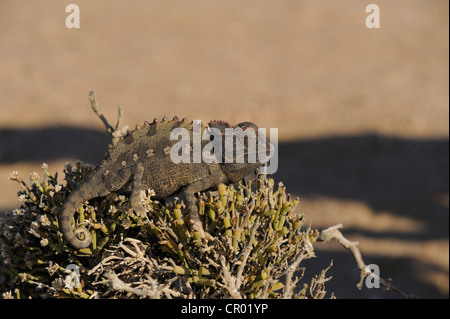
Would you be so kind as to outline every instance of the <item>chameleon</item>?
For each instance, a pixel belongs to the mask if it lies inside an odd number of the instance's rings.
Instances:
[[[93,169],[77,186],[68,196],[63,205],[60,215],[60,229],[69,245],[78,250],[88,247],[91,243],[92,238],[87,228],[79,227],[73,230],[72,221],[77,208],[90,199],[107,196],[111,193],[121,190],[131,191],[130,202],[132,208],[138,216],[145,217],[146,211],[141,201],[140,191],[150,189],[154,191],[154,197],[164,199],[181,192],[184,196],[189,221],[194,229],[204,235],[196,203],[195,193],[211,189],[215,189],[221,184],[228,184],[235,183],[253,172],[263,164],[258,160],[254,162],[237,162],[235,156],[233,162],[225,161],[225,151],[216,156],[216,161],[195,163],[192,161],[187,163],[183,162],[175,163],[171,160],[170,151],[177,141],[170,138],[172,130],[176,128],[185,128],[189,133],[192,142],[194,121],[180,120],[176,117],[169,121],[164,117],[159,123],[156,119],[151,123],[147,122],[128,133],[111,146],[100,164]],[[231,131],[226,128],[239,128],[244,132],[249,129],[260,135],[257,125],[251,122],[242,122],[232,127],[228,122],[216,120],[209,122],[208,126],[201,125],[201,133],[206,129],[215,128],[223,137]],[[255,139],[264,143],[265,150],[270,151],[273,146],[265,138]],[[243,153],[247,154],[249,142],[247,138]],[[202,140],[202,147],[211,141]],[[238,138],[233,138],[233,145],[236,145]],[[222,146],[226,146],[223,138]]]

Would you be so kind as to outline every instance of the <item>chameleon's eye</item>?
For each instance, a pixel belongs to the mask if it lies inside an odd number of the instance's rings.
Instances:
[[[236,135],[236,139],[239,143],[239,144],[245,148],[246,148],[250,146],[256,146],[258,133],[253,129],[247,129],[243,130],[241,129],[237,129]]]

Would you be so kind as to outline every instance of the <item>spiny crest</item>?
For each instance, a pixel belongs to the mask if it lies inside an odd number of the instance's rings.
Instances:
[[[212,120],[214,121],[210,121],[208,125],[210,126],[219,125],[223,125],[229,128],[232,126],[226,121],[220,120]]]
[[[170,122],[165,116],[159,121],[155,117],[152,122],[144,121],[144,125],[137,125],[133,131],[128,130],[126,135],[119,139],[127,144],[130,144],[134,142],[138,136],[141,137],[145,131],[147,136],[152,136],[156,134],[159,129],[169,130],[173,128],[183,127],[189,130],[193,128],[194,121],[188,122],[186,117],[181,120],[176,116],[173,117]],[[204,129],[204,125],[202,123],[201,127],[202,131]],[[221,123],[224,121],[220,121]]]
[[[251,122],[242,122],[234,126],[231,126],[228,122],[221,120],[213,120],[215,121],[210,121],[208,125],[211,127],[216,128],[220,130],[224,133],[225,129],[228,128],[239,128],[246,132],[247,129],[251,129],[254,130],[257,135],[259,134],[259,129],[257,125]]]
[[[141,137],[145,131],[145,135],[150,136],[156,135],[159,130],[167,131],[176,128],[180,127],[192,130],[194,125],[194,121],[188,121],[185,117],[181,120],[175,115],[170,122],[164,115],[159,123],[155,117],[152,122],[144,121],[144,126],[136,125],[136,128],[132,131],[128,130],[126,135],[120,138],[127,144],[131,144],[135,139]],[[248,129],[253,129],[258,136],[259,133],[259,129],[254,123],[250,122],[243,122],[236,125],[232,127],[227,121],[219,120],[213,120],[208,123],[207,127],[217,128],[223,132],[226,128],[234,128],[239,127],[244,131]],[[205,127],[201,121],[201,130],[205,129]]]

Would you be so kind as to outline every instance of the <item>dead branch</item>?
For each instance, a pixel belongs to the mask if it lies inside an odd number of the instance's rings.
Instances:
[[[259,216],[253,226],[252,232],[249,240],[246,246],[243,251],[243,256],[242,261],[239,267],[237,272],[236,283],[236,287],[240,287],[242,282],[242,277],[243,271],[245,267],[247,264],[247,260],[253,248],[253,243],[255,238],[256,232],[260,224],[259,220]],[[249,216],[251,211],[248,211]]]
[[[333,261],[331,261],[330,265],[326,268],[322,270],[320,274],[315,276],[312,278],[309,290],[309,293],[312,299],[321,299],[325,297],[326,292],[325,287],[325,283],[333,278],[331,277],[333,276],[327,277],[326,278],[326,273],[332,266],[333,265]],[[333,293],[331,293],[331,298],[334,299],[335,297]]]
[[[103,114],[99,105],[96,95],[95,91],[91,91],[88,97],[91,103],[91,106],[93,110],[102,121],[106,128],[107,133],[111,138],[113,146],[121,137],[126,135],[127,130],[128,126],[121,127],[121,121],[123,113],[122,107],[119,104],[118,109],[118,117],[117,122],[115,127],[111,126]]]
[[[221,286],[227,290],[232,298],[235,299],[242,299],[237,286],[236,285],[236,280],[230,273],[227,266],[225,257],[222,255],[221,257],[220,255],[220,260],[222,267],[223,278],[224,284],[217,283]]]
[[[350,241],[343,236],[343,234],[338,230],[344,226],[342,224],[338,224],[321,231],[318,238],[319,241],[324,242],[334,239],[338,241],[344,248],[351,251],[356,261],[358,268],[360,271],[360,280],[358,284],[357,283],[357,288],[361,290],[363,285],[364,279],[369,275],[373,276],[375,280],[379,280],[380,284],[385,291],[393,291],[398,293],[404,298],[415,298],[415,296],[411,294],[403,292],[397,288],[393,285],[391,280],[386,280],[373,273],[370,268],[364,262],[358,246],[359,243]]]
[[[283,292],[283,299],[291,299],[293,294],[294,289],[296,285],[300,278],[293,280],[293,276],[300,264],[303,259],[307,259],[315,257],[313,250],[313,247],[308,238],[306,236],[304,246],[298,254],[296,258],[286,269],[286,279],[285,286]]]
[[[157,284],[159,283],[150,277],[151,276],[145,275],[150,284],[150,288],[134,288],[120,280],[118,276],[113,272],[107,272],[105,276],[112,289],[116,290],[129,292],[136,295],[146,298],[155,299],[160,299],[163,294],[170,298],[173,296],[179,297],[180,293],[176,291],[169,288],[172,283],[177,279],[176,277],[172,278],[163,284]]]

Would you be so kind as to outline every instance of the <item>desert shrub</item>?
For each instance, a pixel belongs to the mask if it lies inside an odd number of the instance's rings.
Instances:
[[[59,229],[59,213],[66,197],[93,168],[77,161],[75,165],[67,164],[64,169],[64,183],[59,183],[57,174],[50,174],[47,165],[43,164],[43,179],[36,173],[31,174],[30,183],[24,182],[16,171],[11,174],[10,179],[19,183],[18,197],[21,205],[0,220],[1,264],[0,268],[2,280],[0,290],[3,298],[263,298],[321,298],[325,296],[326,269],[308,283],[302,282],[305,268],[298,267],[303,260],[314,256],[314,245],[319,231],[304,226],[305,216],[297,209],[299,200],[292,200],[283,185],[264,175],[250,181],[236,185],[220,185],[218,191],[199,193],[198,205],[206,236],[202,237],[191,229],[183,201],[175,197],[161,201],[153,200],[151,190],[141,191],[141,198],[148,213],[145,220],[135,215],[130,205],[128,193],[118,192],[85,202],[74,216],[74,224],[88,228],[93,238],[91,247],[77,251],[68,245]]]

